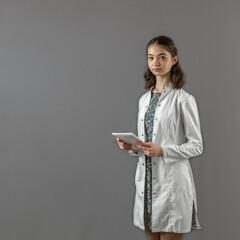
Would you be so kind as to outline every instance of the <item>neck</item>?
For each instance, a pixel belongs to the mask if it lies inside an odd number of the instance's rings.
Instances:
[[[167,75],[163,76],[156,76],[156,80],[155,89],[157,91],[162,91],[165,87],[167,85],[171,83],[170,75],[170,71]]]
[[[159,83],[156,82],[156,85],[153,87],[152,92],[160,92],[164,89],[165,89],[166,86],[172,84],[172,83],[170,80],[169,82],[165,83],[167,82]]]

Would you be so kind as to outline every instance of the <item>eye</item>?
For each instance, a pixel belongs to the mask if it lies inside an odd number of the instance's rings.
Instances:
[[[147,58],[149,59],[153,58],[151,57]]]
[[[162,56],[160,58],[166,59],[166,57]]]

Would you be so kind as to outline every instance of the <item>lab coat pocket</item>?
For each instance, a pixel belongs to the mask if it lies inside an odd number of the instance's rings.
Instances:
[[[137,184],[140,180],[140,161],[138,161],[135,174],[135,184],[137,188]]]
[[[172,224],[178,228],[179,229],[190,229],[191,227],[192,219],[193,201],[193,197],[191,193],[182,189],[173,189],[171,193],[171,208],[172,214],[171,212],[172,220]]]
[[[144,180],[137,180],[136,183],[136,194],[138,197],[138,199],[143,199],[144,195]]]
[[[191,179],[188,166],[188,162],[189,160],[187,159],[185,160],[179,161],[177,162],[178,166],[178,170],[180,175],[179,180],[181,182],[182,188],[183,190],[188,192],[191,193],[192,193],[192,188]]]
[[[140,159],[137,164],[137,166],[135,176],[135,180],[136,192],[138,196],[142,197],[144,193],[144,180],[145,182],[144,175],[144,163],[141,163]]]

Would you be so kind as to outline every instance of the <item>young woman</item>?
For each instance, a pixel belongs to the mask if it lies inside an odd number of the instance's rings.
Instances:
[[[131,156],[138,156],[138,161],[135,176],[136,193],[135,198],[133,218],[134,225],[145,231],[149,240],[181,240],[183,233],[191,232],[191,229],[201,229],[197,214],[197,201],[196,192],[192,170],[188,159],[203,154],[203,144],[198,109],[195,97],[183,89],[184,81],[184,74],[180,66],[177,53],[177,49],[173,40],[166,36],[160,36],[151,40],[147,45],[146,51],[148,62],[148,68],[144,75],[146,82],[145,89],[149,90],[141,96],[139,100],[138,123],[137,122],[138,136],[143,142],[136,141],[135,145],[140,149],[137,151],[132,149],[132,145],[128,144],[117,138],[120,149],[127,150]]]

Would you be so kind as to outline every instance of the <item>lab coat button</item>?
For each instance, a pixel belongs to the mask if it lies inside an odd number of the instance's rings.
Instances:
[[[143,134],[142,135],[143,137]]]
[[[144,163],[141,164],[144,165]]]
[[[156,133],[153,134],[156,135]]]
[[[157,118],[154,119],[157,120]]]
[[[161,106],[161,104],[158,105]]]
[[[140,120],[143,121],[143,119]]]
[[[154,165],[157,163],[153,162]]]
[[[153,181],[154,180],[157,178],[153,177]]]

